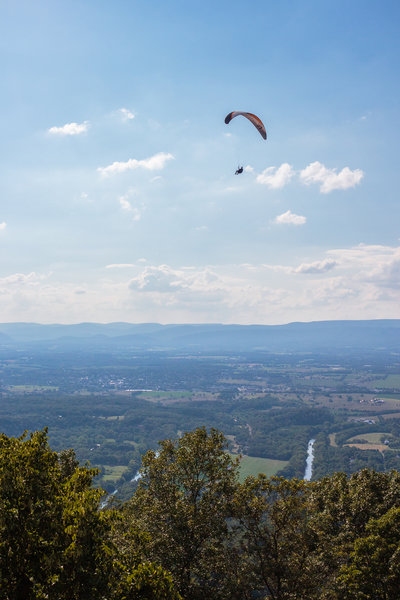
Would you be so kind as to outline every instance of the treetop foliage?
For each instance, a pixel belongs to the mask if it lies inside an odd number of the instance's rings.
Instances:
[[[219,600],[397,600],[400,586],[400,474],[395,471],[380,473],[366,469],[349,476],[341,472],[314,482],[278,477],[249,477],[241,484],[238,478],[238,463],[227,452],[226,440],[218,430],[200,427],[179,437],[160,442],[158,451],[150,451],[144,456],[138,488],[133,497],[117,508],[101,507],[103,491],[92,486],[95,471],[88,466],[80,466],[71,450],[58,453],[50,449],[45,430],[13,438],[0,434],[0,600]]]

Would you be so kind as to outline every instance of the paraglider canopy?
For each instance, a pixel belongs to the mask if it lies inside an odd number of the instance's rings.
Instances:
[[[225,124],[229,124],[232,119],[240,115],[245,117],[256,127],[260,134],[265,141],[267,139],[267,135],[265,127],[261,120],[255,115],[251,113],[247,112],[233,111],[228,114],[225,118]]]

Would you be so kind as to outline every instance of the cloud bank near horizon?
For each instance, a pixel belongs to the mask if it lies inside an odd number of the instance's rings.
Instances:
[[[302,320],[368,319],[373,318],[399,318],[399,300],[400,246],[378,246],[361,244],[353,247],[330,249],[316,261],[304,261],[297,265],[261,264],[186,266],[177,267],[167,264],[124,263],[105,265],[104,276],[90,283],[81,280],[65,283],[57,281],[56,273],[14,273],[0,279],[0,308],[4,320],[11,321],[21,320],[22,311],[25,319],[40,322],[79,322],[83,320],[108,322],[119,320],[138,322],[154,321],[167,323],[176,322],[188,323],[217,322],[274,324]]]

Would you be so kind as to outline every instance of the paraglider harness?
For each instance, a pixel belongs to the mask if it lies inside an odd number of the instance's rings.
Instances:
[[[235,173],[235,175],[237,175],[243,173],[243,166],[238,166],[238,168]]]

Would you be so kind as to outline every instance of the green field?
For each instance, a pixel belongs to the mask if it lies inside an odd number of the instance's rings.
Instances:
[[[359,442],[363,440],[370,444],[382,444],[382,438],[386,439],[390,434],[386,432],[374,432],[372,433],[365,433],[349,438],[345,443]]]
[[[138,394],[138,398],[139,397],[147,401],[158,402],[167,402],[183,400],[189,400],[192,396],[192,392],[188,391],[143,391]]]
[[[105,482],[109,482],[116,483],[127,469],[127,466],[121,465],[115,466],[102,466],[102,477]]]
[[[336,438],[336,432],[329,434],[330,445],[336,447],[337,447]]]
[[[390,374],[392,375],[388,375],[385,379],[380,379],[376,380],[371,383],[372,386],[379,389],[400,389],[400,375],[394,374]]]
[[[32,393],[30,392],[52,391],[58,391],[58,387],[54,386],[40,385],[12,385],[7,387],[8,391],[13,392],[27,392]]]
[[[242,457],[240,464],[240,480],[242,481],[249,476],[257,476],[260,472],[270,477],[274,475],[288,464],[288,461],[279,460],[257,457],[252,457],[246,455]]]

